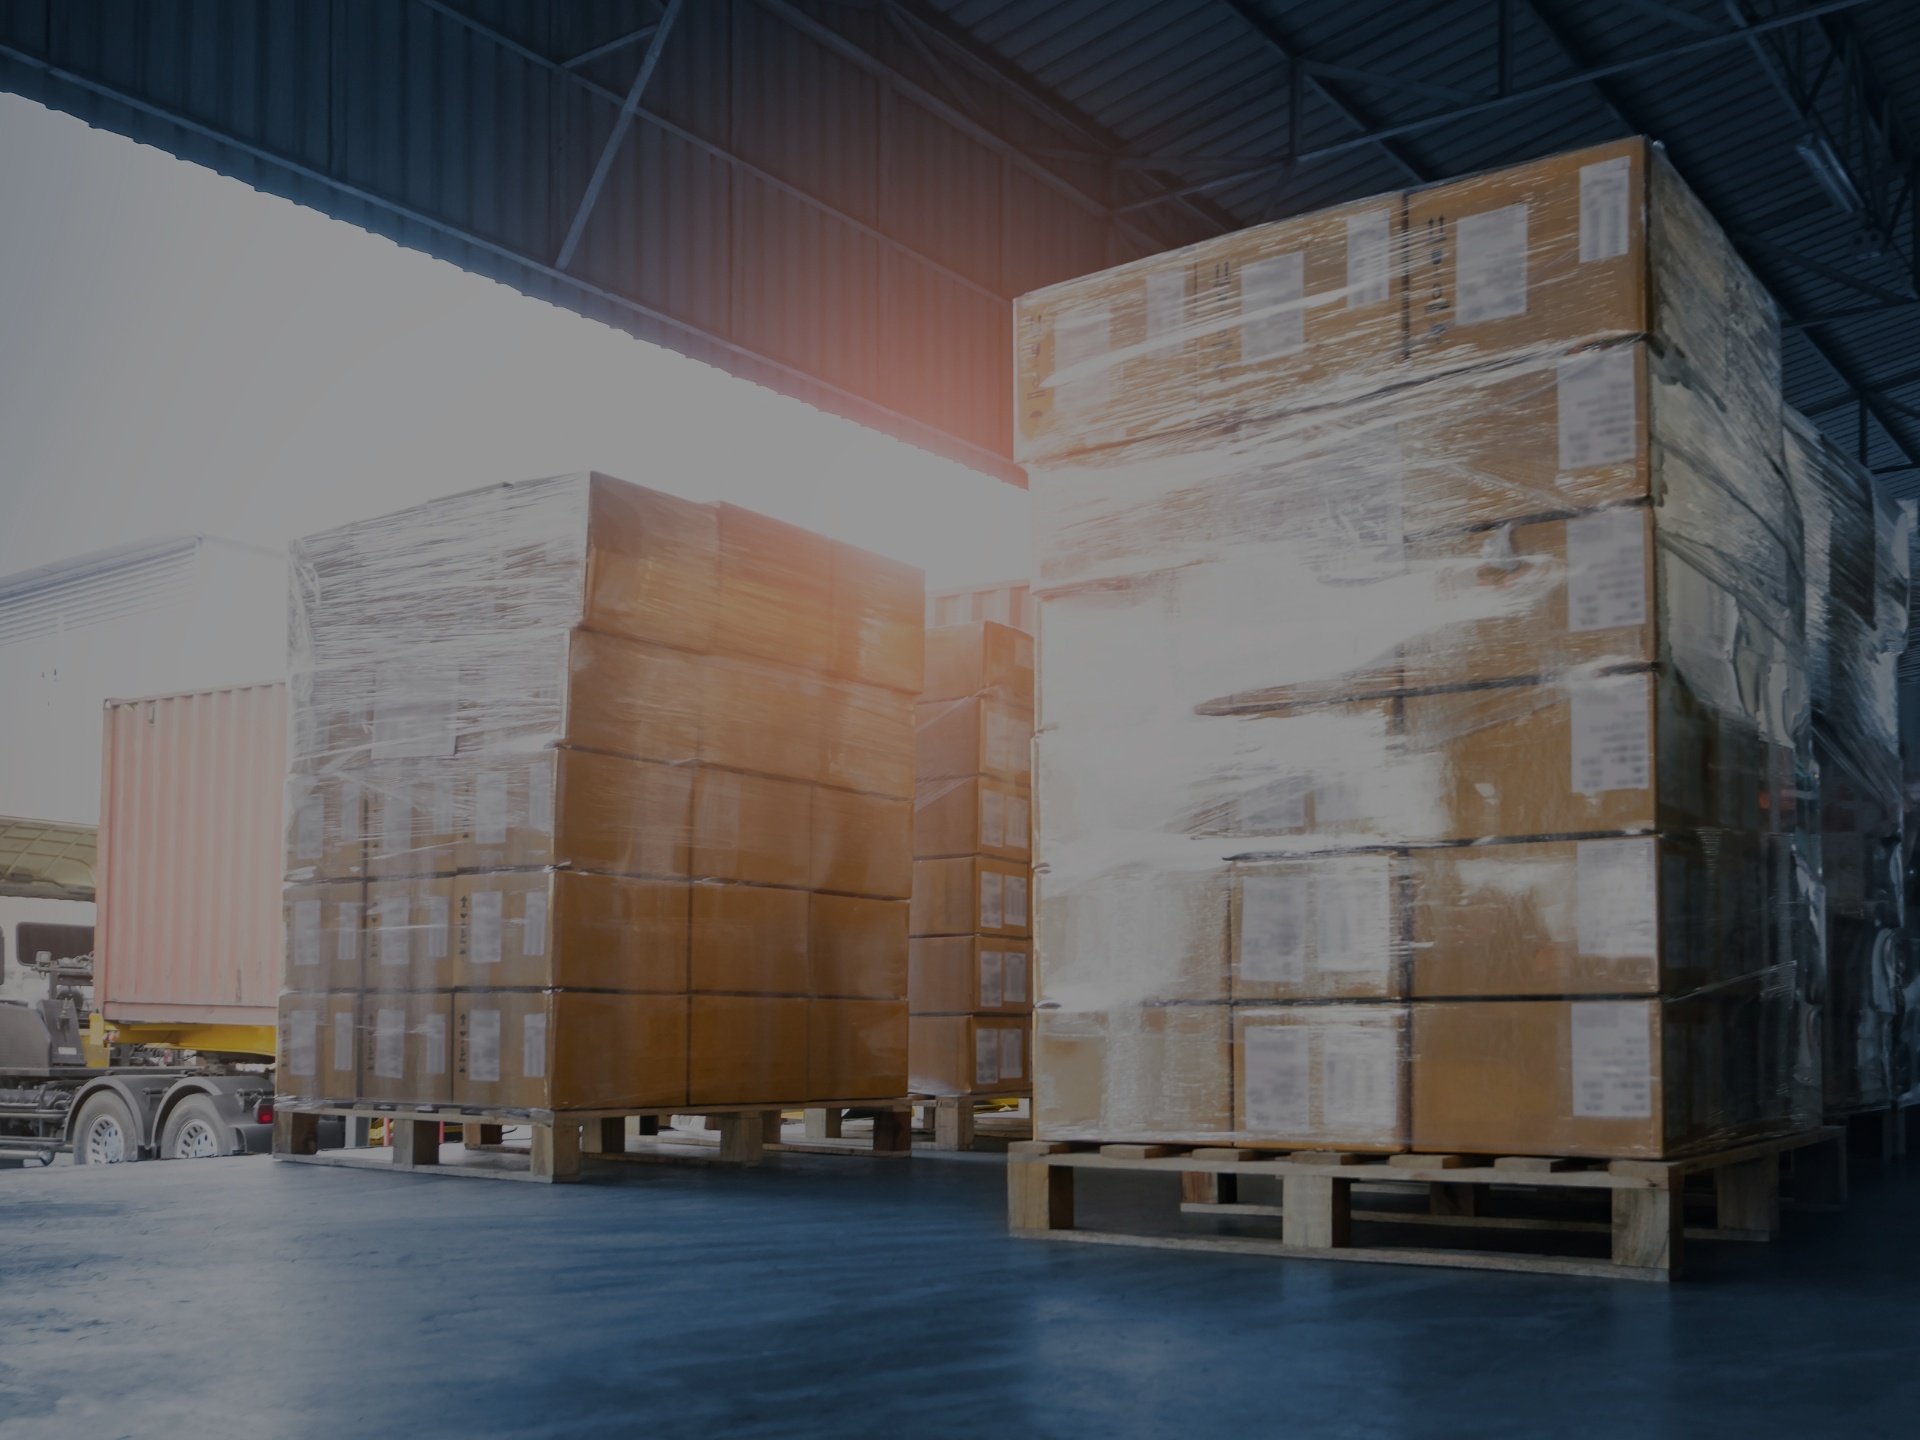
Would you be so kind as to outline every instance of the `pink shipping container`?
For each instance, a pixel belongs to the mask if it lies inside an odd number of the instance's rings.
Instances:
[[[281,879],[282,813],[287,757],[288,696],[284,684],[274,683],[134,700],[108,700],[105,706],[97,920],[96,1005],[125,1038],[271,1054],[282,957]],[[248,1027],[253,1033],[207,1034],[214,1027]]]

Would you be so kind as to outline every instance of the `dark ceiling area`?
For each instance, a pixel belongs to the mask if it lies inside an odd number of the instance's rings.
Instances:
[[[1660,141],[1780,303],[1787,397],[1906,496],[1920,494],[1920,206],[1913,144],[1920,118],[1920,5],[1908,0],[798,0],[237,0],[21,1],[0,8],[0,85],[1018,483],[1010,455],[1010,299],[1032,288],[1265,220],[1638,132]]]

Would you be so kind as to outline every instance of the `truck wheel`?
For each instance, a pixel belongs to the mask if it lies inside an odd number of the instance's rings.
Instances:
[[[163,1159],[213,1158],[228,1153],[227,1131],[213,1102],[205,1095],[192,1095],[183,1099],[170,1114],[164,1127],[160,1154]]]
[[[89,1098],[82,1107],[73,1128],[73,1156],[75,1164],[109,1164],[133,1162],[139,1159],[137,1134],[132,1115],[124,1101],[110,1092],[100,1092]]]

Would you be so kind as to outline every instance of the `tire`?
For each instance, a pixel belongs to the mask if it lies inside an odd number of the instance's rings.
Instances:
[[[231,1152],[230,1129],[221,1118],[213,1101],[205,1095],[191,1095],[182,1099],[170,1113],[163,1129],[160,1153],[162,1159],[185,1159],[214,1158]]]
[[[130,1163],[139,1160],[139,1139],[133,1116],[127,1104],[117,1095],[104,1091],[88,1098],[83,1104],[71,1131],[74,1164],[101,1164]]]

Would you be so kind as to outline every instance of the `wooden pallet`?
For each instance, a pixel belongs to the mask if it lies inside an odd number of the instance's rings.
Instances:
[[[1342,1153],[1274,1154],[1241,1149],[1132,1145],[1077,1146],[1034,1140],[1011,1146],[1008,1168],[1009,1226],[1015,1237],[1245,1254],[1668,1281],[1680,1275],[1686,1238],[1767,1240],[1779,1229],[1781,1156],[1794,1153],[1796,1202],[1820,1207],[1845,1199],[1845,1131],[1825,1127],[1676,1160],[1572,1161],[1558,1158],[1419,1155],[1364,1157]],[[1281,1236],[1124,1233],[1075,1229],[1074,1179],[1081,1169],[1176,1174],[1182,1176],[1182,1214],[1279,1220]],[[1522,1245],[1554,1233],[1604,1233],[1610,1237],[1610,1260],[1513,1250],[1421,1248],[1373,1239],[1380,1231],[1401,1226],[1476,1229]],[[1686,1222],[1688,1180],[1710,1176],[1714,1224],[1689,1227]],[[1281,1205],[1238,1204],[1239,1181],[1256,1176],[1279,1180]],[[1427,1210],[1353,1207],[1355,1189],[1381,1198],[1427,1195]],[[1608,1202],[1593,1219],[1568,1216],[1567,1201]],[[1540,1199],[1539,1213],[1511,1213],[1515,1197]],[[1369,1243],[1355,1243],[1354,1223],[1369,1227]]]
[[[919,1102],[933,1109],[933,1149],[947,1151],[969,1151],[973,1149],[976,1136],[984,1132],[1004,1133],[1003,1127],[991,1122],[983,1127],[979,1123],[984,1117],[977,1114],[976,1108],[979,1104],[1002,1100],[1030,1099],[1031,1089],[1023,1088],[1016,1091],[984,1093],[961,1096],[919,1097]],[[1031,1135],[1031,1119],[1022,1122],[1023,1134],[1006,1136],[1009,1140],[1024,1140]]]
[[[471,1106],[287,1100],[283,1097],[275,1107],[273,1153],[276,1158],[314,1163],[560,1183],[579,1179],[585,1157],[609,1162],[758,1164],[768,1148],[782,1148],[782,1111],[802,1106],[704,1106],[697,1111],[717,1122],[718,1144],[670,1130],[673,1115],[693,1112],[684,1106],[670,1112],[513,1110]],[[874,1113],[873,1140],[864,1153],[910,1153],[910,1099],[839,1101],[834,1112],[854,1107]],[[344,1116],[352,1124],[378,1119],[388,1127],[390,1159],[378,1159],[378,1150],[320,1151],[317,1127],[322,1116]],[[444,1163],[441,1149],[444,1125],[460,1124],[465,1152],[459,1163]],[[532,1141],[525,1149],[503,1145],[502,1131],[509,1126],[529,1127]],[[628,1119],[637,1119],[638,1140],[629,1145]]]

